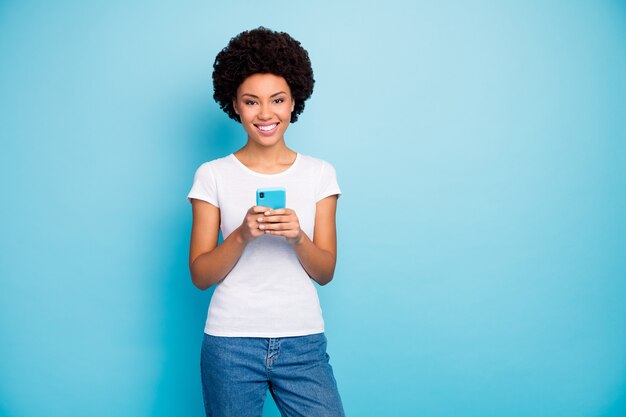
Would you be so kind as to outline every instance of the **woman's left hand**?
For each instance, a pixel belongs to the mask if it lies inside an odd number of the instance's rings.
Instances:
[[[301,241],[303,233],[300,227],[298,218],[294,210],[287,208],[270,210],[261,215],[258,220],[260,224],[259,229],[263,230],[267,234],[282,236],[286,238],[288,242],[295,245]]]

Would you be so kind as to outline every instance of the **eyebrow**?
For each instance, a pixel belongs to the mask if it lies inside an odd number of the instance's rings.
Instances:
[[[255,95],[249,93],[245,93],[241,95],[244,96],[250,96],[250,97],[258,99],[259,97]],[[286,92],[282,91],[275,93],[270,96],[270,98],[282,94],[286,94]]]

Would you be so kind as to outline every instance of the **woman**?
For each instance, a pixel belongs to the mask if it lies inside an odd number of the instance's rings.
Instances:
[[[232,154],[203,164],[198,168],[188,198],[192,202],[193,216],[189,262],[193,284],[203,290],[217,283],[209,308],[202,348],[201,369],[206,416],[261,416],[268,387],[282,416],[343,416],[344,412],[326,348],[323,320],[316,289],[311,279],[323,286],[332,281],[336,260],[336,204],[340,192],[333,167],[325,161],[297,153],[286,146],[284,134],[290,123],[296,122],[313,90],[313,73],[307,52],[289,35],[260,27],[238,35],[216,56],[213,74],[214,98],[229,117],[241,123],[247,135],[247,145]],[[255,205],[256,190],[265,187],[283,187],[286,191],[286,208],[273,209]],[[220,227],[224,240],[218,245]]]

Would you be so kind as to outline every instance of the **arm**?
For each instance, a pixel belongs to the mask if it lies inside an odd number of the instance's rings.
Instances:
[[[325,285],[332,280],[336,263],[336,226],[335,217],[336,213],[337,195],[332,195],[317,202],[315,220],[313,241],[300,229],[298,220],[294,211],[289,209],[274,210],[264,217],[262,226],[266,233],[285,236],[288,241],[292,244],[299,260],[308,275],[320,285]]]
[[[189,258],[189,266],[193,284],[201,290],[207,289],[225,277],[236,264],[248,242],[257,237],[262,235],[262,231],[259,230],[257,221],[258,213],[268,209],[264,207],[253,207],[247,212],[242,225],[236,229],[218,246],[218,241],[220,218],[220,209],[207,202],[192,198],[193,218]]]

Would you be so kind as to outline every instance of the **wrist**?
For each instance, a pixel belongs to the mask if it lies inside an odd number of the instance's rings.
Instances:
[[[239,228],[238,228],[233,232],[235,240],[238,244],[244,246],[246,245],[248,241],[244,236],[241,225]]]
[[[295,246],[302,246],[305,242],[305,233],[301,230],[300,230],[297,236],[291,240],[292,245]]]

